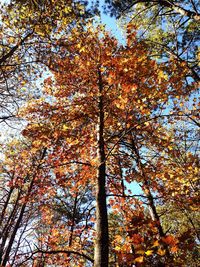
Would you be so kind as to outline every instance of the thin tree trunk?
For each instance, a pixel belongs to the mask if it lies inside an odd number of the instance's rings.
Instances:
[[[27,202],[25,202],[21,207],[18,218],[14,216],[14,220],[16,218],[17,220],[14,226],[8,242],[7,247],[5,251],[5,253],[0,263],[2,267],[7,265],[8,262],[10,257],[10,253],[16,237],[17,233],[18,229],[19,230],[22,220],[23,220],[27,204]],[[29,198],[33,187],[34,185],[36,175],[41,165],[41,161],[38,165],[36,170],[30,183],[26,197]],[[15,212],[15,208],[18,206],[19,200],[20,196],[21,198],[21,193],[19,192],[16,203],[15,204],[14,210]],[[46,152],[46,148],[44,148],[44,149],[41,156],[40,161],[45,157]],[[30,176],[27,174],[26,178],[28,178]],[[13,211],[12,212],[13,214]]]
[[[19,216],[16,222],[10,237],[10,239],[8,243],[6,251],[2,262],[2,266],[6,266],[7,263],[9,259],[11,250],[16,236],[18,229],[19,231],[20,225],[24,217],[25,210],[27,205],[27,202],[25,202],[22,206],[20,211]],[[27,197],[29,197],[33,187],[35,179],[35,176],[34,176],[31,182],[27,193]]]
[[[108,223],[107,207],[106,202],[106,163],[104,143],[104,111],[102,91],[103,91],[103,85],[102,81],[101,72],[99,71],[99,109],[99,113],[98,146],[98,154],[100,162],[98,169],[96,188],[96,238],[94,256],[94,267],[108,267],[109,249]]]
[[[138,167],[141,172],[143,179],[144,179],[143,186],[145,190],[145,195],[147,196],[149,209],[150,213],[151,219],[156,222],[156,227],[158,231],[159,237],[162,238],[166,236],[166,235],[163,230],[163,228],[161,224],[160,218],[157,212],[156,206],[155,205],[153,196],[151,192],[148,179],[146,176],[145,172],[144,172],[140,156],[139,152],[135,143],[135,141],[136,140],[132,139],[132,149],[136,156],[136,159]],[[168,247],[167,244],[163,243],[163,246],[166,251],[166,254],[168,258],[171,262],[173,262],[173,258],[172,255],[171,255]]]

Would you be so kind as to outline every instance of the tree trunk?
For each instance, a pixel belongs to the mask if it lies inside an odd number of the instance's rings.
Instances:
[[[99,117],[98,128],[99,126],[98,133],[98,155],[100,163],[98,169],[96,185],[96,238],[94,256],[94,267],[108,267],[109,248],[108,225],[108,220],[106,200],[106,163],[104,143],[104,115],[103,98],[102,94],[103,88],[101,73],[99,70]]]
[[[147,198],[151,219],[156,222],[156,227],[158,231],[159,236],[162,240],[163,237],[166,237],[166,235],[163,230],[163,227],[162,227],[159,215],[158,215],[154,200],[153,196],[150,189],[148,178],[145,173],[143,169],[142,163],[139,152],[135,143],[134,139],[132,139],[132,149],[136,156],[136,161],[139,169],[144,180],[143,182],[143,186],[145,190],[145,194]],[[163,246],[166,251],[166,254],[168,258],[172,263],[173,261],[173,256],[171,255],[167,244],[163,243]]]

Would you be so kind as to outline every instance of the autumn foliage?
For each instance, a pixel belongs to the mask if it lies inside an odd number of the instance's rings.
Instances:
[[[34,97],[21,108],[19,116],[26,119],[27,124],[22,132],[22,141],[13,141],[7,149],[3,147],[4,159],[1,163],[1,172],[2,204],[0,226],[3,230],[0,245],[0,266],[92,266],[98,267],[115,266],[197,266],[199,237],[198,226],[198,197],[197,192],[199,167],[197,149],[198,114],[193,101],[197,85],[192,81],[188,83],[185,79],[190,70],[186,64],[172,57],[168,62],[158,62],[152,57],[150,48],[145,41],[139,41],[133,23],[127,26],[127,43],[124,47],[101,26],[94,27],[90,22],[83,27],[73,27],[70,33],[58,32],[57,39],[51,46],[53,56],[49,62],[45,56],[44,63],[49,67],[49,73],[44,82],[41,97]],[[42,35],[35,27],[37,34]]]

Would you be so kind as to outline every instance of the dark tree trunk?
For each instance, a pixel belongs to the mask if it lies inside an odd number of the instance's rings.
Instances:
[[[98,154],[100,163],[98,169],[96,185],[96,238],[94,256],[94,267],[108,267],[109,246],[108,227],[108,220],[106,200],[106,161],[104,143],[104,113],[103,98],[102,94],[103,88],[102,79],[100,71],[99,72],[99,111],[98,134]]]

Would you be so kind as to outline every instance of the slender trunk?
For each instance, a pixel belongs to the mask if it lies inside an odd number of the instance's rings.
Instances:
[[[27,204],[27,202],[25,202],[22,206],[20,211],[19,216],[14,227],[9,241],[7,247],[2,263],[2,266],[6,266],[7,262],[8,262],[11,250],[16,236],[17,232],[19,229],[24,216],[25,211]],[[29,187],[27,195],[29,197],[33,187],[34,183],[34,178],[33,178]]]
[[[70,249],[72,247],[73,239],[74,230],[75,222],[76,211],[78,199],[77,194],[76,194],[74,202],[72,217],[72,222],[70,228],[70,232],[69,243],[68,245]],[[70,265],[70,260],[71,262],[70,254],[71,254],[70,252],[67,254],[68,258],[67,264]]]
[[[19,235],[19,236],[16,247],[15,248],[14,254],[12,259],[12,263],[11,261],[10,266],[14,266],[16,261],[16,257],[20,247],[23,236],[27,228],[28,224],[29,218],[28,218],[23,229]]]
[[[1,213],[0,220],[0,236],[1,240],[0,245],[0,262],[1,262],[3,254],[4,243],[3,239],[4,241],[3,235],[4,237],[4,231],[3,233],[2,228],[3,220],[5,220],[5,216],[6,212],[10,199],[11,196],[13,191],[13,187],[12,189],[11,187],[9,192],[2,211]]]
[[[134,139],[132,139],[132,149],[136,156],[136,159],[138,167],[144,180],[143,185],[143,186],[145,190],[145,195],[147,196],[150,215],[153,221],[156,222],[156,227],[158,231],[159,237],[162,238],[166,236],[166,235],[163,230],[163,228],[161,224],[159,214],[158,216],[157,210],[155,205],[153,196],[151,192],[149,184],[148,177],[146,177],[146,173],[144,171],[141,160],[139,152],[135,143]],[[163,243],[163,246],[166,251],[166,254],[170,261],[173,261],[173,259],[172,255],[171,255],[168,247],[167,244]]]
[[[26,204],[22,204],[24,205],[22,207],[18,218],[13,231],[10,238],[5,254],[5,255],[2,262],[2,266],[6,266],[7,262],[8,262],[11,249],[18,230],[20,226],[21,221],[22,221],[26,206]]]
[[[108,223],[107,207],[106,202],[106,163],[104,143],[104,113],[103,98],[102,94],[103,88],[102,79],[100,71],[99,72],[99,118],[98,141],[98,154],[100,162],[98,169],[97,179],[96,184],[96,238],[94,256],[94,267],[108,267],[109,249]]]
[[[4,256],[0,263],[2,267],[7,265],[8,262],[10,257],[11,250],[13,246],[17,233],[21,225],[23,218],[24,220],[24,215],[26,210],[27,202],[25,202],[21,207],[20,212],[19,210],[19,215],[14,226],[13,227],[7,246]],[[33,188],[37,171],[40,167],[42,163],[39,163],[37,168],[30,183],[26,197],[29,198]],[[21,192],[19,192],[16,203],[15,202],[15,207],[17,207],[19,203],[19,200],[21,196]],[[44,157],[46,152],[46,148],[45,148],[42,153],[40,160],[43,160]],[[27,174],[26,178],[28,178],[30,176]],[[13,218],[16,219],[16,217]],[[15,211],[15,208],[14,209]]]
[[[0,227],[1,227],[3,220],[5,216],[5,213],[9,203],[13,190],[13,188],[10,188],[7,198],[4,205],[3,209],[1,213],[0,220]]]
[[[69,247],[73,246],[72,245],[73,239],[74,228],[75,224],[75,220],[77,205],[78,199],[77,194],[74,201],[74,204],[72,216],[72,220],[70,232],[69,243]]]
[[[123,177],[122,167],[121,164],[120,157],[118,158],[119,172],[121,180],[122,195],[123,196],[125,196],[125,187]]]
[[[4,253],[5,248],[7,240],[9,240],[10,236],[10,232],[15,221],[17,217],[17,215],[19,208],[18,204],[21,194],[22,193],[18,192],[18,195],[13,208],[10,214],[5,222],[3,227],[2,228],[1,238],[0,249],[0,264],[1,264]]]

